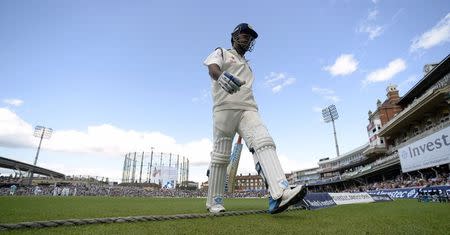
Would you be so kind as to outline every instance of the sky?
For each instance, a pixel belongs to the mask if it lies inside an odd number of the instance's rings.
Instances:
[[[253,88],[260,113],[274,140],[283,169],[287,173],[317,166],[319,159],[336,157],[332,124],[323,122],[321,110],[333,103],[340,114],[336,124],[337,138],[341,155],[367,143],[368,110],[375,111],[377,100],[385,101],[387,85],[396,84],[402,96],[423,77],[423,65],[440,62],[450,53],[450,5],[447,0],[400,0],[246,1],[229,0],[227,4],[208,1],[28,1],[0,1],[0,156],[33,164],[39,140],[33,136],[34,127],[39,125],[54,129],[51,138],[43,140],[37,165],[68,175],[84,175],[108,177],[110,181],[121,181],[124,157],[129,152],[155,151],[176,154],[190,158],[189,180],[205,182],[212,146],[212,98],[210,94],[211,80],[202,61],[217,47],[230,48],[230,35],[236,24],[248,22],[259,34],[254,50],[246,55],[256,78]],[[237,173],[256,174],[251,154],[244,148]],[[1,169],[1,175],[9,175],[10,171]]]

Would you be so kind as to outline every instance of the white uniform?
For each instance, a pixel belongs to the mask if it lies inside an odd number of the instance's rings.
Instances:
[[[288,187],[287,181],[280,164],[275,151],[275,145],[260,117],[258,112],[258,108],[253,95],[252,86],[254,81],[254,77],[251,69],[246,60],[233,49],[228,50],[222,49],[217,49],[210,54],[204,62],[206,66],[213,64],[217,64],[222,71],[226,71],[246,82],[237,93],[229,94],[212,78],[212,93],[214,104],[213,110],[214,138],[214,146],[211,155],[208,195],[206,205],[208,208],[216,204],[223,204],[224,187],[227,167],[231,153],[232,141],[236,133],[240,134],[253,154],[257,170],[267,182],[272,198],[277,199],[281,197],[284,189]]]
[[[40,195],[41,194],[41,190],[39,186],[36,186],[34,190],[34,195]]]
[[[17,186],[16,185],[12,185],[11,187],[10,185],[10,195],[15,195],[16,189],[17,191]]]

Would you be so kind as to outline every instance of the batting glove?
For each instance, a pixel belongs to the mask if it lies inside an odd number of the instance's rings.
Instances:
[[[241,81],[238,77],[236,77],[225,71],[220,76],[217,81],[218,81],[219,85],[227,92],[230,94],[232,94],[236,92],[240,89],[241,86],[245,84],[245,81]]]

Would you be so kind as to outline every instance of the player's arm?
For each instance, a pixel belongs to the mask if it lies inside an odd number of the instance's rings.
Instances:
[[[221,74],[223,73],[219,66],[216,64],[211,64],[209,65],[208,66],[209,74],[211,78],[217,81]]]

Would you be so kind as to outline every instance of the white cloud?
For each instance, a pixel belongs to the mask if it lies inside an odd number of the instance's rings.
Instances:
[[[386,81],[391,79],[397,74],[402,71],[406,69],[406,64],[404,60],[399,58],[392,61],[384,68],[378,69],[370,73],[363,82],[366,83],[370,83],[381,82]]]
[[[209,154],[212,147],[212,143],[209,139],[205,138],[185,143],[177,143],[174,138],[156,131],[150,132],[130,130],[125,130],[109,124],[102,124],[104,125],[90,126],[85,131],[73,130],[54,130],[52,137],[43,144],[42,148],[47,150],[74,153],[95,154],[122,157],[124,153],[138,151],[148,151],[152,145],[158,151],[183,155],[188,157],[192,165],[207,165],[210,159]],[[0,146],[5,147],[16,147],[35,148],[36,144],[36,139],[33,135],[33,127],[7,108],[0,108]]]
[[[6,104],[14,106],[19,106],[23,104],[24,103],[23,100],[17,99],[3,99],[3,102]]]
[[[369,11],[369,13],[367,19],[368,20],[375,20],[378,14],[379,13],[377,9],[376,9]]]
[[[325,88],[316,87],[312,87],[312,92],[319,95],[324,99],[336,103],[340,101],[340,99],[339,97],[335,95],[335,91],[331,89]]]
[[[356,71],[358,67],[359,62],[356,60],[352,54],[343,54],[338,57],[333,65],[324,67],[323,69],[331,73],[331,75],[336,76],[340,75],[341,76],[349,75]]]
[[[380,1],[378,0],[372,0],[373,3],[376,4]]]
[[[24,121],[13,112],[6,108],[0,108],[0,146],[11,147],[30,147],[34,146],[33,128],[31,125]]]
[[[410,51],[412,52],[416,51],[420,49],[427,49],[450,41],[450,12],[445,17],[438,22],[435,26],[420,36],[412,40],[413,41],[410,47]]]
[[[359,32],[368,33],[369,35],[369,39],[372,40],[381,35],[384,29],[383,27],[377,25],[373,26],[367,25],[360,26],[359,31]]]
[[[366,19],[363,19],[360,23],[356,31],[359,33],[367,33],[369,37],[370,40],[373,40],[381,35],[384,31],[386,27],[387,26],[381,26],[374,23],[374,22],[379,14],[379,11],[376,9],[372,10],[370,10],[368,14]]]
[[[267,76],[266,75],[265,80],[264,84],[269,87],[270,87],[273,93],[277,93],[281,91],[283,88],[293,84],[296,80],[296,78],[289,76],[285,73],[281,72],[281,73],[272,72]]]
[[[50,163],[45,163],[41,162],[40,165],[65,174],[86,175],[108,177],[112,180],[119,181],[121,178],[121,166],[116,166],[112,167],[94,163],[105,161],[105,158],[111,157],[123,159],[124,153],[139,151],[145,151],[149,152],[151,147],[155,147],[154,151],[167,153],[180,154],[180,156],[186,156],[189,160],[189,179],[198,182],[202,182],[206,180],[205,172],[210,161],[210,152],[212,148],[212,142],[208,137],[190,141],[186,143],[178,143],[175,138],[156,131],[149,132],[143,131],[127,130],[108,124],[102,124],[103,125],[90,126],[85,130],[54,130],[52,137],[42,144],[42,150],[57,152],[61,153],[59,159]],[[33,137],[33,126],[25,121],[14,112],[6,108],[0,108],[0,146],[7,148],[27,148],[35,150],[38,142],[37,138]],[[239,168],[241,172],[248,173],[255,173],[253,159],[249,151],[244,149],[242,152],[241,161]],[[73,166],[68,164],[66,157],[73,157],[73,154],[82,155],[92,160],[89,164]]]

